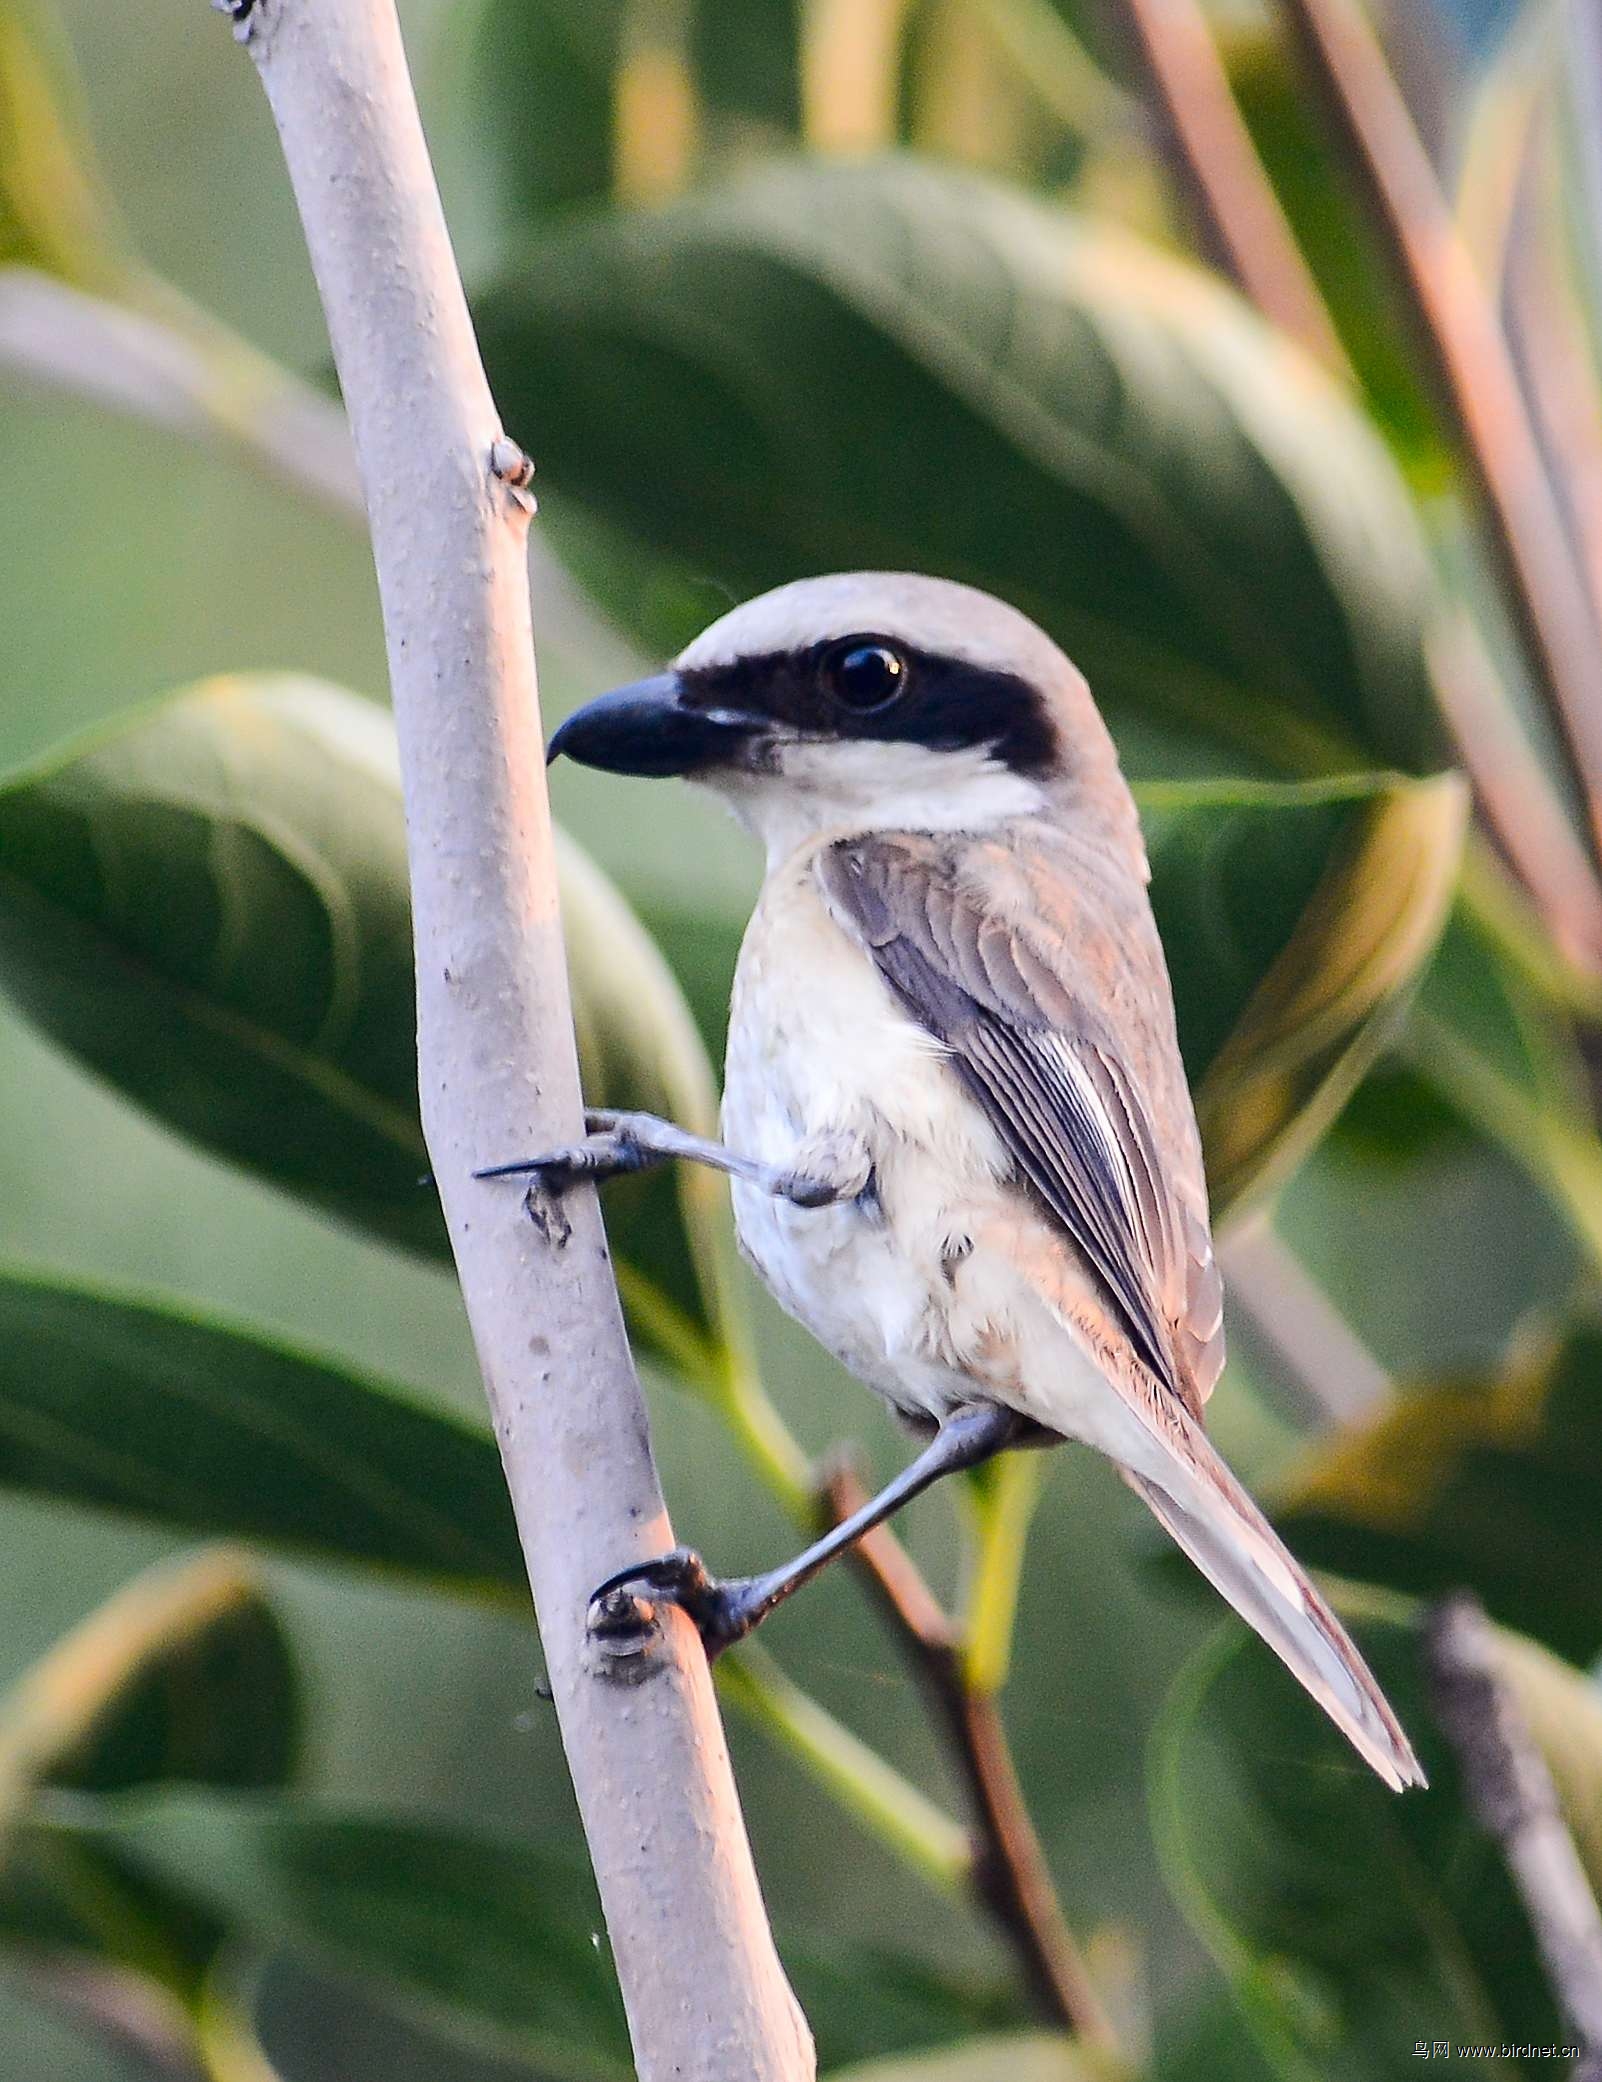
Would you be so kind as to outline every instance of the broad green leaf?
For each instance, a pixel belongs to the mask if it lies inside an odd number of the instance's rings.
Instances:
[[[0,984],[47,1033],[157,1116],[204,1144],[394,1241],[443,1252],[443,1230],[434,1196],[418,1188],[426,1160],[417,1114],[412,971],[404,844],[388,721],[379,709],[312,681],[270,677],[219,680],[115,722],[10,779],[0,793]]]
[[[1378,782],[1288,789],[1152,785],[1141,796],[1153,865],[1153,901],[1174,981],[1181,1039],[1196,1096],[1215,1214],[1284,1177],[1333,1119],[1387,1039],[1443,928],[1455,884],[1466,813],[1465,795],[1454,778],[1424,782]]]
[[[1375,1418],[1316,1445],[1282,1483],[1274,1520],[1301,1559],[1350,1577],[1435,1596],[1463,1586],[1475,1591],[1493,1617],[1584,1663],[1602,1653],[1602,1409],[1596,1390],[1602,1375],[1602,1331],[1583,1323],[1561,1340],[1511,1360],[1500,1377],[1415,1385]]]
[[[1204,1987],[1191,2005],[1163,2018],[1147,2082],[1281,2082],[1293,2077],[1294,2069],[1270,2061],[1258,2038],[1250,2031],[1229,1989],[1215,1982]]]
[[[34,1828],[39,1801],[49,1788],[105,1793],[172,1779],[235,1788],[281,1785],[295,1769],[299,1734],[299,1683],[288,1642],[248,1560],[219,1548],[147,1571],[111,1598],[29,1670],[0,1703],[0,1946],[18,1946],[59,1961],[96,1959],[188,2001],[194,2000],[223,1936],[211,1913],[129,1865],[114,1849]]]
[[[205,1534],[223,1534],[455,1584],[472,1591],[524,1598],[524,1575],[496,1451],[488,1434],[389,1385],[220,1320],[15,1272],[0,1273],[0,1486],[124,1513]]]
[[[723,123],[722,141],[747,149],[797,135],[801,121],[799,63],[809,0],[691,0],[691,47],[697,86],[712,113]]]
[[[578,201],[598,201],[610,194],[613,168],[613,83],[621,56],[630,0],[540,0],[538,5],[508,5],[503,2],[469,9],[453,33],[462,39],[454,60],[454,102],[484,148],[475,164],[491,173],[501,214],[514,223]]]
[[[597,1899],[588,1874],[528,1846],[440,1822],[350,1813],[302,1796],[257,1798],[180,1791],[115,1799],[59,1798],[39,1831],[114,1851],[154,1882],[178,1889],[242,1940],[292,1950],[369,1978],[448,2029],[526,2057],[555,2061],[564,2076],[619,2082],[632,2071]],[[1017,2014],[1011,1998],[962,1989],[933,1970],[869,1949],[824,1966],[781,1937],[781,1949],[827,2065],[951,2042],[979,2030],[1004,2028]]]
[[[575,2082],[620,2082],[631,2073],[626,2032],[592,1882],[580,1869],[522,1845],[440,1824],[331,1810],[307,1797],[253,1798],[178,1790],[117,1800],[55,1799],[37,1833],[112,1852],[157,1885],[176,1891],[242,1941],[294,1951],[375,1981],[441,2024],[556,2065]]]
[[[383,710],[331,686],[300,678],[260,676],[212,680],[65,748],[0,786],[0,985],[47,1034],[171,1127],[385,1240],[440,1257],[447,1249],[436,1197],[421,1184],[427,1161],[417,1112],[414,995],[405,843],[391,726]],[[558,851],[586,1088],[591,1103],[644,1107],[707,1129],[716,1111],[711,1072],[666,966],[602,874],[566,839]],[[609,1222],[638,1329],[673,1364],[693,1373],[711,1348],[737,1337],[727,1283],[725,1203],[717,1184],[682,1166],[663,1178],[634,1182],[609,1199]]]
[[[812,2026],[823,2068],[964,2043],[976,2035],[1013,2031],[1027,2022],[1028,2010],[1011,1974],[1002,1979],[964,1978],[876,1945],[824,1946],[779,1932],[785,1968]]]
[[[1038,2032],[976,2041],[959,2048],[909,2060],[895,2059],[837,2071],[828,2082],[1002,2082],[1085,2082],[1123,2072],[1114,2064],[1094,2058],[1068,2040]]]
[[[1350,1753],[1317,1708],[1232,1626],[1196,1659],[1176,1690],[1155,1744],[1154,1817],[1172,1885],[1233,1984],[1276,2069],[1303,2082],[1399,2082],[1418,2073],[1417,2043],[1454,2042],[1453,2071],[1484,2077],[1534,2073],[1538,2064],[1472,2058],[1475,2044],[1558,2044],[1563,2038],[1528,1924],[1499,1852],[1468,1810],[1452,1750],[1434,1724],[1417,1631],[1406,1623],[1375,1621],[1359,1630],[1359,1641],[1418,1748],[1432,1783],[1428,1792],[1393,1796]],[[1602,1717],[1580,1675],[1543,1661],[1532,1679],[1529,1645],[1511,1646],[1503,1671],[1544,1732],[1554,1720],[1574,1731],[1563,1786],[1568,1799],[1594,1808],[1602,1791]]]
[[[554,526],[565,494],[644,545],[744,593],[812,569],[924,568],[1000,592],[1044,623],[1086,670],[1134,766],[1237,765],[1304,773],[1373,763],[1428,766],[1438,746],[1422,652],[1432,584],[1408,500],[1374,432],[1327,381],[1210,278],[1135,242],[1016,195],[907,159],[860,167],[797,165],[636,218],[618,212],[547,237],[518,256],[480,306],[481,335],[508,424],[537,425]]]
[[[1513,956],[1510,934],[1487,915],[1484,904],[1463,902],[1451,920],[1397,1045],[1404,1058],[1468,1126],[1500,1147],[1547,1196],[1596,1265],[1602,1265],[1602,1147],[1597,1142],[1583,1064],[1568,1013]]]
[[[120,285],[128,271],[116,254],[111,207],[92,171],[87,147],[69,113],[65,68],[47,17],[28,0],[0,0],[0,266],[28,266],[84,287],[102,289]]]
[[[162,1779],[188,1779],[220,1785],[278,1785],[292,1775],[300,1743],[299,1685],[288,1642],[248,1557],[220,1547],[151,1569],[125,1586],[30,1669],[0,1702],[0,1784],[16,1793],[40,1783],[99,1792]]]
[[[618,119],[628,108],[627,70],[652,32],[670,31],[689,59],[689,86],[708,134],[704,142],[718,156],[740,156],[794,137],[801,121],[797,72],[803,9],[799,0],[543,0],[490,0],[472,11],[450,74],[451,108],[479,145],[477,166],[488,171],[503,218],[513,224],[538,223],[563,204],[603,201],[611,194],[619,144]],[[636,114],[649,119],[649,97]]]

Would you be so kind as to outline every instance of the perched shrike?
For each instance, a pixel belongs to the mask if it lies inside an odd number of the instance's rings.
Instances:
[[[926,577],[863,572],[788,584],[728,613],[689,646],[670,672],[591,701],[557,730],[549,750],[617,774],[687,776],[717,791],[766,846],[766,878],[738,958],[719,1145],[641,1115],[591,1114],[585,1143],[495,1172],[536,1172],[550,1191],[677,1156],[728,1171],[740,1243],[782,1305],[929,1442],[898,1480],[786,1568],[717,1582],[688,1550],[621,1573],[596,1594],[630,1583],[684,1607],[716,1654],[837,1554],[941,1476],[1009,1448],[1079,1439],[1106,1454],[1194,1563],[1266,1641],[1390,1787],[1424,1783],[1413,1749],[1347,1634],[1204,1435],[1202,1409],[1223,1364],[1222,1288],[1210,1241],[1205,1179],[1135,807],[1084,679],[1052,641],[1020,613],[976,590]]]

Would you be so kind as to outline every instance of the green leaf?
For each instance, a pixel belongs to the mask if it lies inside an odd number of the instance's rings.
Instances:
[[[1195,1660],[1173,1696],[1154,1751],[1154,1816],[1170,1879],[1194,1923],[1226,1971],[1276,2070],[1306,2082],[1400,2082],[1418,2073],[1417,2043],[1455,2042],[1454,2071],[1485,2077],[1527,2072],[1523,2064],[1471,2059],[1463,2049],[1478,2044],[1563,2042],[1527,1921],[1496,1847],[1469,1812],[1451,1749],[1433,1722],[1417,1632],[1402,1623],[1375,1621],[1359,1629],[1358,1640],[1418,1747],[1431,1781],[1429,1792],[1392,1796],[1349,1752],[1316,1707],[1233,1625]],[[1602,1790],[1602,1715],[1592,1700],[1583,1707],[1581,1757],[1571,1757],[1567,1793],[1594,1807]],[[1548,1721],[1556,1685],[1566,1707],[1579,1708],[1588,1689],[1578,1673],[1541,1668]],[[1510,1654],[1506,1672],[1522,1701],[1531,1691],[1528,1644]]]
[[[256,1798],[183,1791],[106,1800],[58,1798],[41,1830],[115,1853],[153,1882],[177,1889],[241,1940],[298,1951],[372,1980],[458,2034],[559,2066],[562,2074],[614,2082],[633,2073],[598,1907],[588,1874],[521,1844],[437,1822],[349,1813],[303,1796]],[[866,1948],[847,1961],[817,1962],[804,1943],[781,1946],[826,2064],[938,2044],[977,2030],[1002,2028],[1016,2013],[1011,1997],[965,1990],[931,1969]]]
[[[293,1775],[300,1735],[299,1683],[289,1644],[249,1558],[224,1547],[150,1569],[114,1595],[21,1678],[0,1703],[0,1783],[19,1789],[41,1783],[101,1792],[171,1777],[239,1787],[277,1785]]]
[[[505,221],[536,224],[564,204],[605,201],[612,190],[620,79],[640,30],[661,27],[686,45],[692,87],[714,153],[749,156],[753,150],[795,136],[800,122],[798,69],[802,8],[799,0],[688,0],[684,6],[629,6],[626,0],[542,0],[534,7],[515,0],[492,0],[474,12],[451,83],[453,112],[476,139],[478,168],[488,170]]]
[[[412,966],[403,834],[387,717],[375,707],[312,681],[266,677],[220,680],[116,722],[15,777],[0,792],[0,981],[48,1035],[179,1131],[395,1242],[443,1251],[443,1230],[434,1196],[418,1189],[426,1158],[417,1117]]]
[[[0,1704],[0,1943],[63,1961],[97,1958],[193,2002],[221,1942],[221,1928],[207,1911],[129,1865],[114,1849],[40,1830],[34,1823],[45,1788],[105,1793],[170,1779],[234,1788],[278,1786],[293,1773],[300,1744],[300,1687],[289,1644],[249,1562],[231,1550],[219,1549],[148,1571],[120,1590],[27,1672]]]
[[[1549,987],[1530,973],[1517,952],[1517,931],[1500,926],[1465,880],[1465,900],[1454,913],[1397,1045],[1408,1062],[1471,1129],[1496,1145],[1542,1190],[1596,1266],[1602,1266],[1602,1148],[1597,1141],[1583,1062],[1570,1018]],[[1471,854],[1475,882],[1484,880]]]
[[[1430,1596],[1470,1587],[1495,1618],[1584,1663],[1602,1653],[1602,1429],[1597,1383],[1602,1378],[1602,1330],[1585,1323],[1513,1361],[1498,1376],[1416,1385],[1376,1417],[1313,1447],[1280,1487],[1274,1520],[1301,1559],[1347,1576]]]
[[[626,0],[540,0],[538,5],[490,5],[469,11],[468,26],[456,67],[455,102],[483,149],[474,163],[490,172],[500,209],[510,222],[541,215],[559,205],[606,198],[611,189],[614,105],[613,89],[629,8]]]
[[[384,1240],[443,1258],[448,1249],[435,1195],[420,1186],[427,1161],[417,1110],[414,991],[404,833],[391,723],[378,707],[315,680],[269,675],[212,680],[57,752],[0,787],[0,987],[53,1039],[177,1131]],[[570,934],[582,1065],[590,1102],[664,1112],[706,1130],[715,1119],[714,1081],[686,1009],[661,958],[601,872],[565,839],[558,862]],[[718,1183],[681,1167],[667,1177],[633,1183],[609,1201],[609,1221],[636,1330],[670,1363],[693,1374],[740,1335],[728,1276],[726,1202]]]
[[[812,569],[931,569],[994,589],[1042,621],[1086,670],[1135,768],[1231,764],[1303,773],[1364,764],[1430,765],[1438,744],[1422,650],[1432,588],[1416,522],[1382,445],[1336,389],[1203,273],[1056,209],[911,160],[861,167],[798,165],[637,218],[612,212],[521,252],[480,308],[482,340],[508,424],[537,425],[556,527],[564,493],[644,545],[746,593]]]
[[[824,1946],[780,1932],[780,1947],[787,1973],[813,2029],[822,2068],[942,2048],[984,2034],[1012,2031],[1026,2021],[1027,2012],[1011,1976],[1001,1982],[963,1979],[931,1965],[874,1945]]]
[[[111,206],[93,172],[86,144],[68,106],[70,96],[62,50],[48,20],[26,0],[0,0],[0,266],[24,265],[91,289],[121,287],[129,269],[116,253]]]
[[[758,141],[769,144],[798,135],[802,120],[799,69],[808,0],[692,0],[691,49],[696,84],[709,109],[726,127],[729,143],[749,149]]]
[[[1174,983],[1181,1042],[1196,1098],[1216,1219],[1244,1196],[1283,1179],[1336,1115],[1391,1032],[1445,924],[1461,851],[1467,801],[1459,782],[1449,776],[1426,782],[1378,781],[1279,788],[1232,784],[1150,785],[1140,793],[1153,868],[1152,896]]]
[[[225,1534],[454,1584],[480,1594],[525,1596],[523,1569],[495,1447],[486,1433],[385,1383],[217,1319],[11,1271],[0,1273],[0,1486],[122,1512],[206,1534]]]
[[[1122,2072],[1118,2068],[1087,2053],[1069,2040],[1037,2032],[976,2041],[959,2048],[909,2060],[896,2059],[837,2071],[828,2082],[995,2082],[1004,2075],[1008,2082],[1087,2082]]]
[[[1230,1991],[1215,1980],[1203,1985],[1198,1997],[1174,2014],[1164,2016],[1149,2075],[1149,2082],[1279,2082],[1294,2071],[1269,2061],[1258,2039],[1250,2032]]]
[[[35,1830],[39,1838],[82,1843],[114,1856],[226,1927],[236,1942],[281,1946],[375,1981],[437,2022],[534,2059],[556,2063],[577,2082],[622,2082],[630,2073],[628,2043],[592,1884],[582,1871],[521,1845],[436,1825],[333,1811],[304,1796],[245,1797],[174,1790],[105,1800],[57,1796]]]

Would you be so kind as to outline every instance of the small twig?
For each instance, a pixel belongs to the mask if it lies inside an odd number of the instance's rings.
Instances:
[[[1519,881],[1567,960],[1593,974],[1602,960],[1602,885],[1543,765],[1507,701],[1477,626],[1461,605],[1444,614],[1429,639],[1429,664],[1437,702],[1474,795],[1481,822],[1511,873]]]
[[[1441,1602],[1431,1613],[1426,1630],[1426,1654],[1438,1723],[1453,1745],[1474,1811],[1501,1849],[1524,1906],[1564,2023],[1585,2049],[1573,2075],[1594,2079],[1602,2069],[1602,1918],[1572,1838],[1563,1821],[1551,1775],[1497,1666],[1494,1631],[1475,1597],[1462,1592]]]
[[[210,444],[223,443],[269,474],[359,525],[363,517],[360,486],[346,422],[339,406],[220,330],[204,340],[154,312],[99,296],[29,267],[0,268],[0,364],[42,390],[58,391]]]
[[[1549,129],[1537,112],[1519,180],[1506,249],[1504,303],[1512,351],[1531,406],[1532,419],[1570,531],[1572,544],[1594,605],[1602,615],[1602,411],[1579,317],[1559,254],[1561,201],[1551,177]]]
[[[975,1691],[967,1681],[955,1626],[905,1550],[884,1527],[860,1540],[852,1555],[939,1714],[970,1800],[974,1832],[972,1888],[1020,1960],[1032,1997],[1045,2019],[1094,2045],[1115,2048],[1116,2040],[1062,1913],[1042,1849],[1026,1807],[995,1699]],[[851,1470],[835,1470],[820,1490],[820,1510],[827,1523],[837,1523],[865,1503],[868,1494]]]
[[[1339,141],[1392,254],[1447,424],[1478,486],[1511,603],[1538,679],[1544,687],[1587,806],[1595,847],[1602,850],[1602,655],[1596,622],[1541,455],[1504,335],[1375,34],[1350,0],[1283,0]]]
[[[1123,0],[1124,12],[1136,42],[1166,134],[1169,158],[1182,182],[1205,248],[1263,314],[1337,373],[1349,374],[1349,365],[1321,293],[1292,232],[1238,108],[1208,22],[1197,0]]]

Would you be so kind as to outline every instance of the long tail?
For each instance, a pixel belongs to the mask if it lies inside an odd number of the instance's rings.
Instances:
[[[1396,1791],[1427,1783],[1413,1750],[1396,1717],[1345,1630],[1198,1426],[1185,1420],[1182,1443],[1169,1441],[1161,1480],[1126,1468],[1120,1471],[1181,1548],[1242,1618],[1262,1637],[1384,1781]]]

